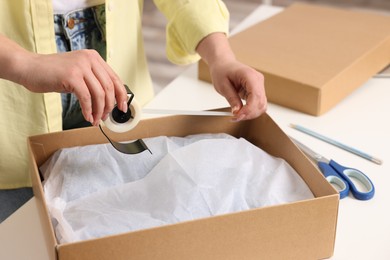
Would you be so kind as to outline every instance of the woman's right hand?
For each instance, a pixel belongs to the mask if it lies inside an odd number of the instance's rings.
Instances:
[[[127,93],[124,85],[116,74],[95,50],[82,50],[62,53],[50,54],[37,54],[26,51],[18,45],[4,36],[0,35],[0,68],[8,68],[0,72],[0,77],[10,80],[22,85],[31,91],[39,93],[49,92],[74,93],[79,100],[84,118],[95,126],[99,124],[100,120],[106,119],[109,113],[114,107],[116,101],[118,108],[124,112],[127,112]]]

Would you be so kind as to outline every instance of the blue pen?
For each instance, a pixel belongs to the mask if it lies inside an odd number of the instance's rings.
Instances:
[[[382,164],[382,160],[381,160],[363,152],[356,149],[352,147],[346,145],[327,137],[308,129],[302,126],[294,124],[290,124],[291,127],[302,132],[312,136],[316,138],[331,144],[357,155],[370,161],[380,165]]]

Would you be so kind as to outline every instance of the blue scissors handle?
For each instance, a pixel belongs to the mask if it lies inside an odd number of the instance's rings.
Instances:
[[[318,165],[318,166],[325,177],[329,183],[336,187],[339,193],[340,199],[342,199],[348,196],[350,188],[349,183],[345,180],[337,173],[335,169],[331,167],[328,163],[320,161],[319,160]]]
[[[349,167],[345,167],[339,164],[332,160],[328,160],[321,155],[315,152],[305,145],[301,143],[293,138],[291,138],[300,148],[301,150],[313,160],[317,162],[318,166],[328,182],[338,187],[335,187],[339,192],[340,199],[345,198],[350,191],[356,199],[363,200],[369,200],[374,196],[375,190],[374,186],[370,179],[366,175],[360,171]],[[359,182],[366,189],[361,192],[355,184],[355,183]],[[354,180],[355,182],[351,181]]]
[[[354,197],[360,200],[367,200],[372,199],[375,193],[375,189],[373,184],[369,178],[362,172],[358,170],[353,168],[345,167],[339,164],[332,160],[330,160],[329,164],[332,168],[336,170],[339,175],[347,182],[348,182],[350,189]],[[362,184],[366,189],[366,191],[360,191],[352,180],[356,180]]]

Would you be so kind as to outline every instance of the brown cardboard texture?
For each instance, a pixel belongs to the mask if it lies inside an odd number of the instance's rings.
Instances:
[[[390,16],[306,4],[298,3],[290,6],[280,13],[245,30],[229,38],[230,43],[237,59],[263,73],[265,80],[265,87],[268,99],[270,102],[290,108],[312,115],[318,116],[328,111],[343,99],[390,63]],[[207,65],[202,60],[199,64],[199,79],[211,82]]]
[[[30,137],[28,141],[30,151],[31,171],[34,193],[39,204],[40,217],[44,227],[51,259],[66,260],[127,259],[167,259],[171,260],[194,259],[319,259],[331,257],[334,250],[339,198],[337,191],[329,184],[323,176],[280,129],[268,115],[265,114],[254,120],[234,123],[227,117],[185,116],[174,116],[143,120],[132,131],[120,134],[107,131],[112,140],[120,141],[159,136],[183,136],[200,133],[226,133],[239,137],[243,137],[272,155],[283,158],[298,172],[314,194],[315,198],[296,202],[238,212],[132,232],[123,233],[101,238],[66,244],[57,244],[44,196],[38,169],[54,152],[61,148],[108,142],[98,128],[92,127],[53,133]]]

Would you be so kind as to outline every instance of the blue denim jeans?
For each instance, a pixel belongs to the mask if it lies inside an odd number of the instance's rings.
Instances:
[[[105,29],[105,9],[103,5],[82,10],[78,10],[64,15],[54,15],[56,43],[58,52],[63,52],[82,49],[96,49],[105,60],[106,54]],[[32,189],[28,187],[24,188],[7,190],[0,190],[0,223],[13,213],[33,196]],[[76,96],[70,93],[62,94],[63,118],[63,128],[68,129],[89,126],[92,125],[84,119],[81,110],[79,103]]]
[[[57,52],[64,52],[85,49],[93,49],[97,51],[103,59],[106,59],[105,23],[105,9],[104,5],[97,6],[81,10],[77,10],[63,15],[54,15],[55,36],[57,48]],[[63,119],[63,130],[70,129],[91,126],[89,122],[85,120],[82,114],[80,105],[76,96],[72,93],[63,93],[62,96],[62,103],[63,111],[62,115]]]

